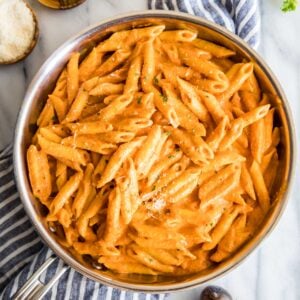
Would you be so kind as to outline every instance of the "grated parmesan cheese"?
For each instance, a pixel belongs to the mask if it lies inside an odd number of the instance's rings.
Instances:
[[[0,62],[7,62],[12,61],[21,57],[27,52],[31,45],[35,32],[35,22],[31,11],[22,0],[0,0]]]

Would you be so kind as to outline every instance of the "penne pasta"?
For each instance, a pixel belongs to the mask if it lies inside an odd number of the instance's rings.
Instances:
[[[73,53],[57,80],[41,110],[36,122],[30,125],[31,140],[27,148],[28,175],[33,197],[48,209],[42,219],[55,234],[55,239],[72,254],[79,263],[89,263],[92,268],[103,268],[129,277],[133,274],[174,277],[200,273],[207,274],[225,260],[230,258],[254,236],[276,200],[282,170],[282,149],[285,145],[280,116],[275,115],[275,105],[280,106],[280,102],[263,81],[256,78],[253,62],[223,45],[204,39],[203,34],[183,25],[181,29],[170,24],[149,26],[140,24],[122,31],[107,31],[99,45],[86,45],[86,51]]]
[[[79,71],[78,67],[80,54],[78,53],[74,53],[71,57],[69,62],[67,66],[67,96],[69,105],[71,105],[74,99],[75,98],[79,88]]]
[[[82,173],[78,172],[73,175],[64,185],[56,196],[51,203],[50,207],[50,211],[51,215],[56,215],[60,209],[61,209],[69,198],[75,193],[79,186],[80,182],[82,178]]]
[[[190,42],[194,40],[197,36],[197,32],[195,32],[187,30],[175,30],[173,31],[165,31],[160,34],[159,37],[163,42],[165,41],[172,42],[176,41],[177,42]]]
[[[263,175],[260,168],[259,164],[254,160],[250,168],[250,172],[259,203],[263,211],[266,213],[270,206],[270,198],[268,190],[265,183]]]
[[[232,164],[222,169],[213,176],[203,183],[199,190],[199,199],[204,203],[214,199],[220,198],[226,195],[231,191],[238,185],[240,177],[241,170],[240,166],[236,164]]]
[[[145,141],[145,137],[140,137],[135,140],[131,141],[132,142],[122,144],[115,152],[110,159],[106,167],[103,172],[102,176],[97,185],[98,189],[113,179],[119,170],[122,164],[129,156],[133,154],[136,149]]]
[[[60,158],[72,161],[72,162],[76,162],[82,165],[86,165],[87,161],[87,158],[86,153],[68,146],[67,146],[57,143],[52,142],[46,139],[40,135],[38,135],[38,142],[43,151],[49,155],[59,158]]]
[[[27,152],[27,160],[29,175],[30,182],[32,187],[34,196],[38,198],[44,205],[48,204],[48,199],[50,195],[52,190],[51,179],[50,169],[48,159],[46,154],[42,151],[38,151],[37,146],[31,145]]]
[[[93,75],[98,76],[103,76],[111,72],[112,71],[124,62],[130,55],[130,51],[127,49],[120,49],[116,51],[110,56],[110,57],[99,66],[96,70]]]
[[[235,55],[235,52],[230,49],[226,48],[211,42],[201,39],[198,38],[193,41],[193,44],[197,47],[212,54],[214,56],[218,58],[230,57],[231,56]]]
[[[84,91],[85,90],[80,89],[69,110],[65,118],[62,122],[62,124],[67,123],[73,122],[77,120],[80,116],[83,110],[87,103],[89,95],[88,96],[88,92]]]

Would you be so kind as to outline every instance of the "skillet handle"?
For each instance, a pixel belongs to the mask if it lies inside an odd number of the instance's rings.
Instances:
[[[53,286],[56,282],[69,268],[66,264],[65,264],[45,286],[39,279],[42,273],[47,270],[47,269],[54,261],[58,259],[57,257],[53,255],[48,258],[40,267],[28,280],[17,292],[12,298],[14,300],[38,300],[42,298]]]

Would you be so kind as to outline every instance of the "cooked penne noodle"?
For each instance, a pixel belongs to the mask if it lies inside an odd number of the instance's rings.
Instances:
[[[160,126],[156,125],[154,125],[150,131],[147,138],[140,149],[137,152],[134,159],[137,171],[138,176],[140,177],[144,175],[144,172],[147,164],[153,155],[157,146],[158,146],[160,140],[162,136],[162,130]]]
[[[103,208],[106,203],[108,199],[109,194],[111,190],[109,186],[104,186],[91,201],[88,206],[86,210],[84,211],[83,212],[79,218],[77,223],[78,225],[77,227],[79,232],[82,237],[86,237],[90,228],[88,227],[89,221],[92,218]]]
[[[277,147],[280,142],[280,129],[277,127],[276,126],[273,130],[272,135],[272,145],[273,147]]]
[[[120,190],[117,186],[110,195],[108,201],[107,218],[106,223],[105,234],[104,238],[105,242],[109,244],[113,244],[118,238],[120,234],[120,221],[121,199],[121,194]]]
[[[198,93],[200,97],[202,102],[203,102],[216,124],[218,124],[226,117],[226,113],[223,110],[220,104],[217,100],[213,95],[203,91],[199,90],[198,89]]]
[[[270,164],[265,172],[264,177],[265,184],[268,190],[269,191],[273,191],[273,186],[278,174],[277,173],[277,172],[279,168],[279,162],[277,153],[275,152],[273,156],[272,163]]]
[[[222,151],[226,150],[229,147],[240,137],[243,131],[244,125],[243,119],[239,118],[240,119],[236,119],[232,122],[230,130],[228,131],[220,143],[219,148]]]
[[[204,142],[200,145],[195,145],[192,138],[191,137],[186,131],[178,129],[167,127],[166,129],[170,131],[171,132],[171,136],[175,144],[177,144],[186,155],[196,164],[200,164],[203,162],[205,162],[212,157],[213,154],[212,154],[211,150],[208,145]]]
[[[78,189],[80,182],[82,178],[82,174],[81,172],[77,172],[68,180],[58,193],[51,203],[50,207],[50,211],[51,215],[55,215],[64,205],[68,199],[72,196],[74,192]]]
[[[189,83],[179,78],[177,78],[178,83],[181,94],[181,98],[184,104],[197,116],[199,120],[206,123],[206,122],[210,122],[210,117],[207,109],[203,104],[197,92],[195,87]]]
[[[186,43],[182,42],[183,43],[177,43],[177,47],[179,52],[180,58],[181,56],[184,61],[184,58],[189,57],[196,57],[200,59],[206,59],[208,60],[212,58],[211,54],[209,52],[201,50],[200,48],[194,46],[190,43]]]
[[[105,142],[109,143],[110,142],[115,144],[128,142],[132,140],[134,137],[135,136],[133,132],[119,131],[112,131],[110,132],[100,133],[96,135],[96,139],[97,138],[102,141]]]
[[[67,97],[67,72],[66,68],[64,68],[60,75],[58,79],[55,87],[53,91],[52,95],[56,96],[60,98],[66,99]]]
[[[251,125],[250,132],[250,146],[252,155],[255,160],[259,163],[261,163],[263,154],[265,150],[266,146],[265,141],[265,124],[263,119],[258,120],[258,121]]]
[[[52,142],[46,139],[40,135],[38,135],[38,142],[43,151],[49,155],[53,156],[57,158],[60,158],[69,160],[73,162],[77,162],[82,165],[86,165],[87,161],[87,158],[86,153],[68,146],[67,146],[57,143]]]
[[[171,62],[173,67],[173,63],[174,64],[178,66],[182,65],[181,64],[181,61],[179,57],[179,53],[178,49],[176,45],[176,43],[168,42],[164,42],[160,40],[159,40],[161,44],[162,48],[168,57]]]
[[[182,152],[179,150],[180,151],[175,151],[165,157],[162,157],[162,159],[156,162],[157,163],[153,165],[148,175],[148,186],[151,186],[157,179],[160,175],[160,174],[166,170],[172,165],[179,160],[182,156]]]
[[[220,81],[208,79],[203,79],[198,76],[193,76],[191,79],[191,83],[192,83],[199,89],[207,92],[213,94],[219,94],[225,91],[228,87],[228,82],[226,81]]]
[[[115,122],[114,123],[113,125],[116,130],[123,131],[136,132],[142,129],[149,127],[153,124],[152,120],[145,118],[131,117],[133,118],[128,118],[119,120]]]
[[[65,117],[67,112],[68,103],[57,96],[53,95],[49,95],[49,98],[53,106],[59,121],[61,122]]]
[[[131,30],[116,32],[111,35],[110,38],[99,44],[96,48],[97,52],[105,52],[114,51],[119,49],[125,46],[130,47],[136,43],[140,40],[146,38],[156,37],[157,36],[164,30],[165,26],[163,25],[159,25],[155,26],[152,26],[144,28],[138,28]]]
[[[53,120],[55,119],[55,114],[54,107],[51,100],[49,99],[48,99],[44,107],[37,120],[37,125],[40,127],[44,127],[53,124]]]
[[[217,58],[219,57],[213,57],[211,60],[217,65],[218,65],[223,72],[225,72],[229,71],[229,70],[234,64],[234,62],[228,58],[224,57],[223,58],[221,57]]]
[[[222,58],[229,57],[235,55],[235,53],[234,51],[216,44],[202,39],[196,38],[192,43],[197,47],[212,54],[214,56],[218,58]]]
[[[139,84],[139,79],[141,75],[142,59],[140,56],[137,56],[132,62],[129,69],[127,76],[126,83],[124,87],[124,94],[129,93],[133,93],[138,91],[139,89],[138,82]]]
[[[186,30],[175,30],[171,31],[165,31],[160,34],[159,37],[164,43],[166,41],[171,42],[190,42],[196,39],[197,35],[197,32]]]
[[[272,148],[262,157],[262,161],[260,165],[260,166],[262,173],[265,173],[272,160],[272,157],[273,159],[275,155],[276,157],[276,148]]]
[[[183,187],[187,184],[194,181],[196,179],[198,179],[199,175],[201,172],[201,168],[188,168],[176,178],[168,185],[165,188],[163,192],[164,197],[168,197],[172,202],[172,198],[170,196],[174,195],[177,192]]]
[[[241,169],[239,164],[232,164],[217,172],[217,173],[202,184],[199,190],[199,197],[202,203],[207,202],[214,199],[222,197],[229,193],[232,189],[236,187],[239,182]]]
[[[83,210],[87,203],[89,195],[90,195],[92,187],[91,182],[91,177],[94,170],[93,164],[89,163],[86,168],[83,179],[79,187],[79,189],[73,202],[72,207],[72,211],[73,211],[76,218],[77,218],[81,215]]]
[[[241,185],[248,195],[254,200],[256,200],[256,196],[252,179],[249,171],[247,167],[246,163],[244,163],[242,164],[241,173]]]
[[[94,73],[95,76],[103,76],[111,72],[112,71],[124,62],[130,55],[130,51],[127,49],[118,49],[120,50],[115,51],[111,56],[98,67]]]
[[[216,151],[218,148],[221,142],[224,138],[226,134],[226,130],[228,127],[229,121],[227,117],[225,117],[211,133],[207,138],[206,141],[210,148],[214,151]]]
[[[229,80],[229,86],[227,90],[221,94],[220,94],[219,98],[223,101],[225,101],[229,100],[232,95],[240,89],[240,88],[246,80],[250,77],[253,72],[253,64],[251,63],[247,63],[245,64],[236,64],[227,72],[227,76]]]
[[[266,213],[270,206],[270,198],[268,190],[265,183],[263,175],[260,168],[259,164],[254,160],[250,168],[250,172],[251,176],[254,186],[259,202],[260,205],[264,212]]]
[[[228,231],[230,228],[231,224],[232,224],[239,213],[239,208],[235,206],[232,210],[228,211],[223,215],[211,234],[212,240],[211,242],[207,242],[203,244],[202,249],[205,250],[209,250],[214,249]]]
[[[27,152],[27,160],[29,175],[30,182],[32,187],[34,196],[38,198],[43,204],[48,204],[48,199],[50,195],[52,190],[51,179],[50,169],[48,159],[46,153],[42,151],[38,151],[37,146],[31,145]]]
[[[119,170],[123,162],[131,155],[136,151],[137,147],[140,147],[145,140],[145,138],[144,137],[140,137],[130,142],[122,144],[115,152],[110,159],[106,167],[103,172],[102,176],[97,185],[97,188],[99,188],[105,185],[105,184],[113,179]]]
[[[59,191],[66,182],[67,180],[67,165],[58,160],[56,166],[56,185],[58,189]]]
[[[163,91],[164,89],[166,95],[162,95],[160,101],[160,102],[164,102],[169,104],[167,105],[173,106],[177,117],[178,119],[179,125],[188,130],[192,131],[196,134],[200,136],[205,136],[206,132],[204,125],[198,121],[198,118],[179,100],[172,90],[169,85],[165,85],[164,87],[163,85]],[[174,126],[172,127],[176,127],[178,126]]]
[[[189,179],[189,180],[185,182],[184,186],[183,186],[177,191],[173,194],[168,197],[170,197],[169,200],[170,203],[176,203],[192,194],[192,193],[196,188],[198,184],[198,178],[194,178],[193,180]]]
[[[252,74],[244,83],[241,87],[240,90],[242,91],[246,91],[251,93],[255,95],[258,101],[259,97],[260,99],[261,90],[259,86],[258,82],[254,74]]]
[[[216,171],[220,170],[223,166],[235,163],[243,162],[247,160],[246,159],[245,157],[238,154],[238,153],[227,150],[228,151],[222,151],[216,152],[213,160],[207,165],[203,168],[205,171],[209,171],[212,170]]]
[[[176,110],[172,104],[170,104],[167,97],[161,94],[156,90],[155,89],[153,90],[154,94],[154,101],[155,105],[161,113],[172,126],[176,128],[179,126],[179,121],[180,123],[179,117],[176,111]]]
[[[150,197],[157,193],[157,191],[164,187],[174,179],[180,175],[187,167],[190,161],[186,156],[183,156],[182,159],[177,162],[164,172],[161,175],[157,180],[155,184],[152,187],[152,192],[150,193]],[[149,194],[146,193],[146,194],[142,197],[146,199],[149,198]]]
[[[62,122],[62,124],[67,123],[73,122],[77,120],[80,116],[83,110],[87,103],[89,95],[85,90],[81,89],[80,89],[69,110],[65,118]]]
[[[38,133],[44,137],[46,139],[53,142],[57,143],[61,143],[62,139],[60,136],[59,136],[49,128],[45,127],[42,127],[41,129],[40,127]]]
[[[101,121],[97,121],[95,122],[82,122],[66,124],[67,127],[75,134],[94,134],[103,133],[107,132],[112,131],[113,127],[111,124],[108,124]]]
[[[248,91],[240,91],[239,93],[241,97],[241,101],[243,105],[246,109],[248,111],[255,109],[258,105],[259,101],[259,95],[256,94]]]
[[[152,91],[151,87],[152,85],[155,73],[155,52],[153,39],[150,39],[144,43],[143,58],[144,64],[143,62],[142,73],[141,81],[142,89],[143,89],[145,93],[150,92]]]
[[[265,130],[264,132],[265,146],[263,150],[266,151],[271,147],[272,143],[272,135],[274,119],[274,114],[275,110],[274,109],[270,109],[264,119],[264,126]]]
[[[98,140],[94,135],[75,135],[66,138],[62,140],[62,145],[67,145],[71,147],[95,152],[104,155],[110,154],[118,147],[114,144],[102,142],[99,138]]]
[[[150,170],[154,164],[159,158],[162,154],[162,149],[166,146],[166,142],[168,138],[169,134],[165,132],[161,137],[161,138],[158,142],[153,152],[148,161],[145,165],[143,170],[142,171],[142,176],[140,177],[141,179],[146,178],[148,177]]]
[[[270,106],[269,104],[266,105],[260,106],[244,114],[240,119],[242,119],[244,124],[243,123],[244,127],[248,126],[265,117],[267,114],[269,110]]]
[[[76,171],[81,172],[82,170],[80,163],[71,161],[71,160],[66,159],[58,157],[57,160],[59,161],[71,169],[75,170]]]
[[[124,88],[124,84],[120,83],[117,84],[113,83],[100,83],[100,84],[96,86],[90,91],[89,90],[89,95],[96,96],[106,96],[114,94],[120,94],[122,93]]]
[[[190,80],[193,75],[194,71],[190,68],[179,65],[181,66],[179,66],[166,62],[162,62],[160,65],[160,69],[161,69],[166,79],[171,83],[176,86],[177,84],[177,76],[186,80]]]
[[[217,251],[211,256],[211,259],[216,262],[219,262],[227,258],[232,253],[236,251],[238,247],[242,245],[249,237],[250,236],[250,232],[245,228],[246,224],[246,217],[245,215],[241,215],[236,218],[236,219],[229,230],[219,244],[218,247]]]
[[[90,53],[83,61],[80,65],[79,68],[79,78],[80,82],[84,82],[88,80],[92,75],[100,64],[101,64],[103,56],[103,53],[101,53],[95,48],[93,48],[93,49]]]
[[[99,111],[105,107],[105,104],[103,103],[96,103],[92,104],[89,104],[83,109],[79,120],[82,121],[82,120],[86,120],[86,118],[93,116],[97,116]]]
[[[108,121],[110,120],[118,114],[122,113],[123,110],[132,102],[133,98],[133,96],[131,95],[122,95],[116,98],[109,104],[99,112],[99,119],[103,120],[104,121]]]
[[[79,88],[79,71],[78,67],[80,55],[79,53],[73,53],[71,57],[69,62],[67,66],[67,96],[69,105],[71,105],[74,99],[75,98]]]
[[[210,61],[206,60],[200,60],[194,57],[186,57],[182,60],[186,65],[190,67],[196,71],[204,75],[208,78],[218,81],[223,82],[228,82],[228,78],[226,76],[219,68],[219,67]]]
[[[149,267],[155,270],[165,273],[172,273],[174,270],[175,269],[171,266],[162,264],[151,256],[146,252],[142,250],[139,246],[135,245],[132,245],[131,247],[133,251],[132,253],[129,252],[131,256],[135,258],[136,260]]]

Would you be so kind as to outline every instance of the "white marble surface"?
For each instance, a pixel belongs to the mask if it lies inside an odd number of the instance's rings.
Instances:
[[[300,177],[300,159],[297,163],[296,181],[288,206],[281,220],[272,234],[242,265],[232,272],[213,283],[224,287],[229,290],[235,299],[244,300],[296,300],[300,299],[300,198],[296,185]],[[28,0],[36,12],[40,26],[40,40],[34,51],[25,61],[12,66],[0,66],[0,148],[12,140],[15,121],[27,86],[34,75],[48,56],[61,44],[67,39],[84,28],[106,17],[112,16],[122,12],[145,9],[147,0],[89,0],[80,7],[66,11],[53,11],[42,6],[35,0]],[[262,36],[260,52],[278,77],[288,97],[294,115],[298,141],[300,141],[300,38],[300,6],[296,13],[283,14],[279,9],[281,0],[261,0],[262,26]],[[189,300],[199,299],[200,288],[170,296],[172,300],[184,299]]]

